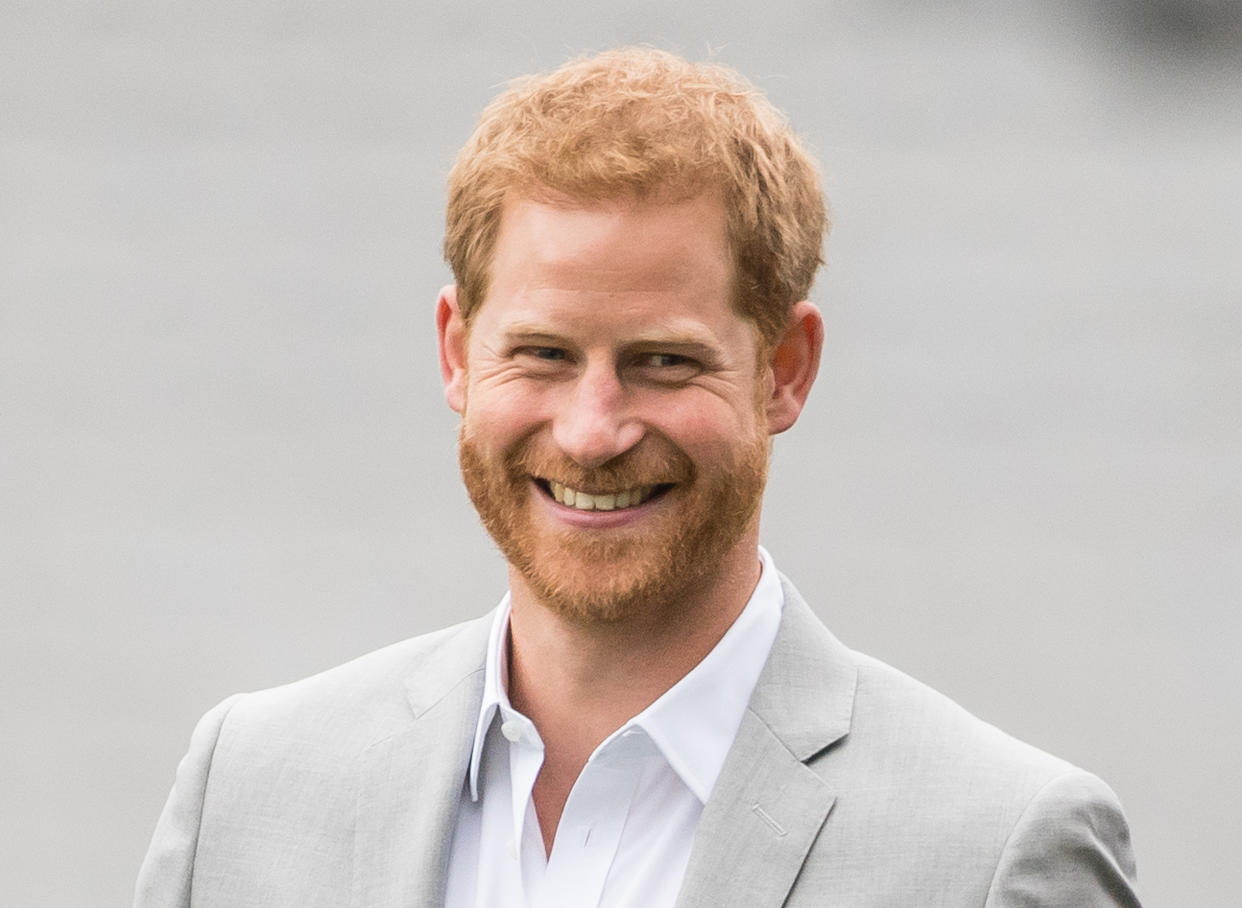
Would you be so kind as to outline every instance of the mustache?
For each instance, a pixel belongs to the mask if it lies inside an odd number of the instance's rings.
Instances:
[[[523,445],[508,456],[506,466],[511,476],[518,477],[532,476],[556,482],[587,493],[604,493],[641,486],[685,483],[695,479],[696,470],[689,457],[673,446],[657,446],[645,443],[599,466],[586,467],[557,452],[536,450],[530,445]]]

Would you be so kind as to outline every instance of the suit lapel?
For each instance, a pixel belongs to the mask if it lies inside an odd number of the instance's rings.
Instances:
[[[832,787],[804,763],[849,732],[857,673],[849,651],[830,634],[784,577],[785,603],[781,626],[734,743],[702,815],[677,906],[681,908],[713,908],[724,903],[760,907],[782,905],[836,799]]]
[[[490,616],[431,639],[416,671],[405,681],[411,714],[392,733],[368,747],[361,759],[356,820],[353,903],[358,908],[409,908],[442,903],[455,824],[481,699],[487,635]]]

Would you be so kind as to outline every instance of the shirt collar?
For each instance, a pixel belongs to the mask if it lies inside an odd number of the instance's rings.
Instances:
[[[761,576],[743,611],[704,659],[652,704],[620,728],[601,747],[630,728],[641,728],[659,748],[665,760],[700,801],[706,803],[742,720],[752,692],[765,663],[778,630],[785,597],[771,556],[760,546]],[[507,697],[507,645],[511,597],[507,593],[497,608],[489,638],[483,693],[469,768],[471,800],[478,800],[478,779],[487,733],[497,712],[504,718],[517,715]]]
[[[760,547],[761,577],[743,611],[708,655],[670,689],[626,725],[641,727],[651,738],[675,772],[704,804],[707,800],[735,738],[757,680],[768,657],[779,626],[784,594],[770,554]]]
[[[484,689],[474,738],[469,770],[469,781],[472,800],[478,801],[478,776],[487,733],[496,714],[502,707],[511,711],[511,706],[507,695],[508,669],[506,654],[510,608],[510,596],[507,591],[495,611],[489,638],[485,667]]]

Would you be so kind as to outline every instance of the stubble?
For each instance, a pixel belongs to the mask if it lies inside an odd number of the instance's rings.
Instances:
[[[724,559],[758,519],[770,451],[770,440],[765,433],[734,446],[732,462],[701,469],[664,437],[649,437],[636,449],[600,467],[589,470],[560,455],[537,452],[529,440],[501,457],[488,456],[463,425],[459,443],[460,463],[467,490],[489,534],[545,607],[575,624],[590,626],[674,620],[689,591],[719,571]],[[673,486],[657,518],[641,521],[639,527],[593,530],[567,526],[551,528],[536,519],[531,476],[550,478],[579,490],[606,490],[667,483]]]

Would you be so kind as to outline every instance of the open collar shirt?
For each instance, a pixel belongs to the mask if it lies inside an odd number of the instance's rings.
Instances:
[[[533,786],[543,761],[544,747],[534,723],[511,706],[507,693],[508,595],[497,609],[488,646],[484,688],[468,775],[450,853],[446,908],[605,908],[674,906],[687,866],[698,820],[731,746],[776,635],[783,605],[783,592],[771,557],[760,547],[761,577],[744,610],[705,658],[659,698],[603,741],[588,759],[565,804],[551,853],[546,855],[532,797]]]

